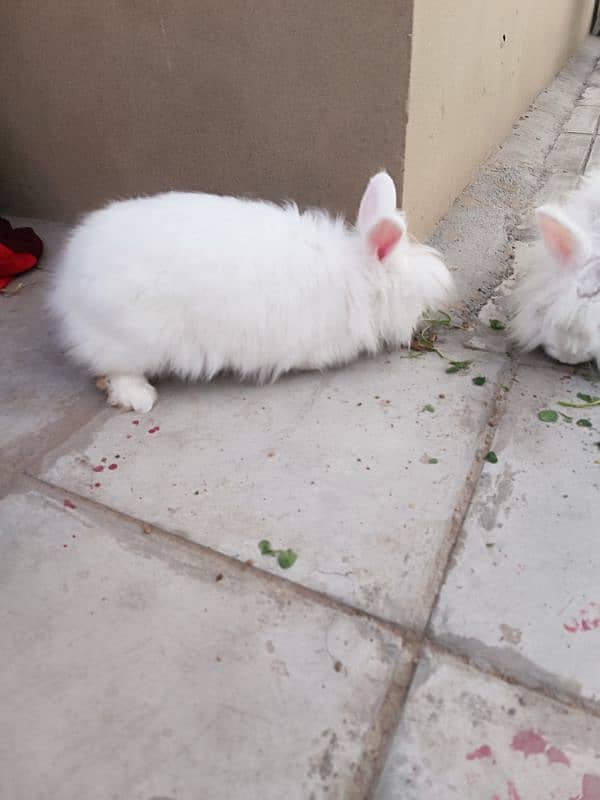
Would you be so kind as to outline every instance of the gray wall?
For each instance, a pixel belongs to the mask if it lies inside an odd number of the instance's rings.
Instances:
[[[173,188],[294,198],[303,204],[320,204],[353,214],[367,176],[384,164],[401,184],[409,70],[412,0],[165,0],[53,0],[46,2],[3,0],[0,33],[0,208],[14,213],[67,220],[112,198]]]

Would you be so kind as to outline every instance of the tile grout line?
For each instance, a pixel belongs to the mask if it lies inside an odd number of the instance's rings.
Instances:
[[[300,598],[305,599],[352,617],[362,618],[375,624],[399,638],[409,646],[415,646],[420,636],[412,629],[356,606],[350,604],[317,590],[257,566],[252,558],[246,561],[190,539],[182,534],[168,530],[154,523],[145,521],[93,499],[29,473],[22,473],[21,484],[43,492],[49,492],[53,496],[59,496],[76,500],[82,508],[89,507],[97,513],[103,513],[118,519],[141,530],[145,524],[151,528],[151,534],[141,534],[149,542],[155,537],[166,543],[173,543],[182,548],[201,556],[206,556],[222,563],[240,575],[250,573],[259,581],[268,586],[290,591]],[[12,488],[19,489],[18,484]]]
[[[496,388],[489,413],[476,443],[472,463],[463,485],[462,496],[457,503],[451,518],[447,538],[447,546],[440,576],[425,624],[416,644],[416,649],[408,682],[403,699],[407,697],[428,640],[427,633],[432,616],[436,607],[438,598],[447,576],[455,549],[463,530],[463,525],[478,485],[485,464],[483,453],[490,448],[495,436],[496,427],[505,410],[508,392],[502,387],[513,383],[517,368],[510,358],[505,356],[505,363],[498,373]],[[379,750],[375,755],[372,779],[364,798],[373,798],[386,761],[392,746],[395,733],[401,720],[404,707],[404,702],[399,705],[394,726],[389,726],[387,739],[382,739]]]
[[[478,659],[472,656],[457,646],[453,646],[432,636],[426,635],[423,642],[435,653],[450,657],[478,673],[492,678],[512,687],[516,687],[534,695],[539,699],[550,702],[570,709],[579,711],[589,716],[600,719],[600,705],[572,693],[559,689],[553,690],[553,687],[543,683],[529,685],[519,678],[508,674],[490,662]]]

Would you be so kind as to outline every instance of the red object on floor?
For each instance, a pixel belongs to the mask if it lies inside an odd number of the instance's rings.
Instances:
[[[6,287],[15,276],[36,266],[43,252],[43,242],[35,232],[30,227],[18,228],[13,229],[9,221],[0,217],[0,291]]]

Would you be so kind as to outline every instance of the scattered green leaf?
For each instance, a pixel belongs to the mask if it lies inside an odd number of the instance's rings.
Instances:
[[[292,549],[287,549],[278,551],[277,560],[278,564],[282,569],[286,569],[290,568],[294,564],[297,559],[297,555]]]
[[[561,417],[563,417],[563,418],[566,422],[571,423],[573,422],[573,417],[567,415],[561,412],[559,412]]]
[[[490,463],[494,464],[498,462],[498,458],[495,452],[493,451],[489,451],[485,457],[486,458],[484,459]]]
[[[495,319],[491,319],[489,322],[490,328],[494,330],[503,330],[505,329],[505,325],[499,320]]]
[[[436,458],[429,458],[428,463],[431,464],[435,464],[439,463],[438,459]]]
[[[473,362],[471,360],[467,361],[450,361],[450,366],[446,370],[447,373],[452,374],[457,372],[462,371],[468,370]]]
[[[543,410],[538,413],[538,417],[540,421],[550,423],[555,423],[558,419],[558,415],[556,411],[552,410]]]
[[[473,384],[480,386],[484,385],[487,379],[483,376],[477,376],[472,379]]]
[[[424,406],[422,410],[425,411],[432,413],[435,412],[435,408],[432,404],[428,404]]]
[[[298,556],[292,549],[273,549],[270,542],[266,539],[260,541],[258,545],[261,554],[271,556],[277,558],[277,562],[282,569],[288,569],[294,564]]]
[[[594,396],[588,395],[590,394],[581,393],[577,393],[576,397],[586,403],[594,403],[600,400],[600,397]]]
[[[591,428],[592,424],[590,420],[586,418],[582,418],[578,420],[577,419],[576,426]]]

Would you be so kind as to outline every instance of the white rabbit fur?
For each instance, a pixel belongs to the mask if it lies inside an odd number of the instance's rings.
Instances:
[[[362,352],[373,353],[384,345],[408,345],[417,322],[426,309],[444,306],[452,289],[452,277],[434,250],[409,240],[402,215],[396,209],[396,193],[392,179],[384,172],[372,177],[362,198],[356,230],[318,210],[299,212],[296,206],[196,193],[172,193],[117,202],[87,216],[75,230],[62,253],[49,302],[70,355],[96,376],[104,376],[109,403],[142,412],[150,411],[157,394],[146,378],[169,372],[190,379],[209,379],[224,369],[265,382],[291,369],[319,369],[348,362]]]
[[[527,273],[517,286],[513,296],[515,315],[511,322],[511,337],[523,350],[532,350],[540,346],[554,359],[567,364],[574,364],[594,360],[600,365],[600,172],[596,172],[588,178],[584,178],[581,187],[571,194],[563,206],[547,205],[536,210],[541,236],[532,263]]]

